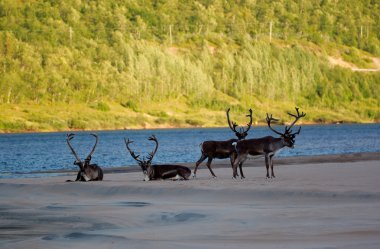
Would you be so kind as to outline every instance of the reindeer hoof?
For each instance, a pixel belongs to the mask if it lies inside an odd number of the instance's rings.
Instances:
[[[194,174],[193,173],[192,178],[196,178],[196,174]]]

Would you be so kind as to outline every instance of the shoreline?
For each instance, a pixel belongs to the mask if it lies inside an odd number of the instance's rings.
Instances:
[[[341,162],[339,163],[348,162],[354,162],[365,161],[380,160],[380,152],[364,152],[359,153],[338,154],[326,155],[302,156],[276,157],[274,159],[274,165],[281,165],[304,164],[310,164],[316,163],[320,164],[325,163]],[[110,168],[104,168],[104,173],[121,173],[136,172],[140,172],[141,170],[138,165],[129,165],[125,166]],[[254,158],[250,157],[244,164],[243,167],[265,167],[265,161],[264,157]],[[229,159],[214,159],[211,165],[212,168],[229,168],[231,167]],[[186,166],[193,170],[195,162],[191,163],[174,163]],[[199,169],[203,168],[207,169],[206,164],[206,160],[200,164]]]
[[[141,127],[119,128],[120,129],[111,128],[89,129],[79,129],[57,130],[30,130],[12,131],[0,130],[0,134],[19,134],[42,133],[54,133],[77,132],[92,132],[90,131],[98,132],[117,131],[140,130],[157,130],[180,129],[196,129],[200,128],[204,129],[223,128],[228,128],[224,126],[175,126],[171,125],[165,126],[153,126],[147,127],[143,125]],[[357,125],[364,124],[362,125],[371,124],[380,124],[380,119],[379,121],[369,122],[350,122],[340,121],[318,122],[314,122],[310,121],[304,122],[300,122],[299,125],[307,126],[320,125]],[[259,122],[253,125],[256,127],[265,127],[268,125],[263,122]],[[279,125],[285,125],[285,123],[278,122]]]
[[[367,161],[380,160],[380,152],[362,152],[358,153],[338,154],[325,155],[303,156],[274,157],[274,166],[300,164],[319,164],[339,162],[339,163],[348,162],[354,162]],[[51,170],[47,171],[36,171],[24,173],[7,173],[11,177],[0,177],[0,179],[11,179],[18,178],[16,179],[29,178],[41,178],[55,176],[60,176],[76,174],[78,170]],[[128,173],[141,172],[139,165],[125,165],[127,166],[111,167],[102,167],[104,174]],[[250,158],[244,163],[243,168],[248,167],[265,167],[264,157],[260,157],[258,158]],[[214,159],[211,165],[212,168],[231,168],[229,159]],[[172,163],[183,165],[188,167],[193,171],[196,162],[192,163]],[[200,164],[199,169],[207,169],[205,161]],[[0,173],[0,175],[4,175],[5,173]]]

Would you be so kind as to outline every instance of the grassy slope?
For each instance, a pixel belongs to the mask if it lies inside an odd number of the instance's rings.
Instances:
[[[187,96],[178,96],[173,98],[151,101],[144,99],[140,102],[136,101],[131,104],[124,104],[119,101],[106,100],[93,103],[66,103],[58,102],[54,103],[43,101],[37,104],[32,102],[13,104],[0,104],[1,111],[0,116],[0,132],[48,131],[81,130],[97,130],[120,129],[190,127],[217,127],[226,126],[225,111],[228,107],[232,107],[232,118],[242,125],[246,122],[244,115],[250,107],[254,110],[254,120],[256,124],[264,124],[267,111],[287,123],[290,119],[286,112],[294,110],[294,106],[299,106],[308,114],[302,122],[307,123],[363,122],[379,122],[380,117],[379,100],[371,98],[353,98],[345,102],[340,102],[339,96],[335,103],[330,103],[330,99],[327,95],[325,104],[323,98],[311,101],[304,97],[292,99],[284,99],[263,97],[258,94],[242,98],[232,97],[217,90],[213,90],[208,97],[213,100],[202,100],[201,104],[194,104],[194,100]],[[320,64],[332,67],[328,64],[326,51],[316,45],[303,43],[302,47],[307,51],[313,51],[320,59]],[[354,60],[366,61],[366,68],[377,68],[369,59],[369,54],[362,53]],[[332,56],[342,58],[336,48],[329,48],[329,52]],[[379,82],[375,81],[371,85],[375,92],[379,90]],[[362,72],[358,75],[378,75],[378,72]],[[280,48],[288,46],[281,41],[273,46]],[[340,77],[335,75],[336,68],[332,68],[333,78]],[[364,65],[355,65],[352,61],[350,66],[359,68]],[[349,68],[344,68],[343,72],[352,72]]]
[[[63,103],[53,104],[4,104],[0,105],[1,110],[0,127],[1,132],[63,131],[70,130],[101,130],[124,129],[157,128],[192,127],[221,127],[226,126],[225,110],[211,110],[203,107],[197,108],[188,107],[185,98],[177,98],[179,99],[159,103],[155,103],[144,105],[135,110],[121,106],[119,103],[108,102],[106,105],[108,106],[107,110],[100,110],[93,106],[84,104],[72,104],[68,105]],[[247,121],[244,115],[251,107],[254,111],[253,119],[255,124],[265,124],[265,113],[270,112],[276,117],[280,118],[285,123],[292,120],[286,113],[286,111],[294,111],[294,103],[288,102],[276,102],[269,100],[262,100],[256,99],[253,105],[247,106],[245,112],[239,107],[232,107],[231,114],[231,118],[239,124],[244,125]],[[363,119],[361,114],[348,110],[339,110],[339,112],[332,110],[309,106],[309,107],[301,109],[308,114],[300,123],[324,123],[347,122],[374,122],[370,119]],[[360,106],[364,103],[358,103]]]
[[[231,23],[217,12],[209,14],[218,20],[218,26],[202,28],[209,18],[201,19],[192,24],[187,18],[173,33],[174,43],[169,42],[168,31],[156,30],[156,22],[166,20],[158,18],[160,11],[145,10],[145,5],[127,10],[119,5],[122,16],[114,15],[111,6],[91,5],[95,9],[109,14],[104,21],[102,15],[86,10],[88,3],[66,4],[68,9],[42,2],[47,6],[26,5],[16,2],[5,3],[6,8],[0,9],[3,20],[0,26],[0,65],[4,74],[0,74],[0,132],[113,129],[167,127],[189,127],[194,126],[209,127],[226,125],[225,110],[231,106],[233,119],[242,125],[246,122],[244,115],[250,107],[254,109],[254,122],[263,123],[266,111],[286,122],[290,120],[285,112],[294,110],[294,106],[299,106],[308,114],[303,121],[308,123],[351,122],[380,122],[380,72],[353,72],[350,68],[374,68],[373,55],[357,48],[365,45],[346,40],[355,36],[335,32],[337,42],[329,42],[317,37],[322,33],[312,25],[303,27],[309,34],[306,39],[298,37],[297,25],[303,24],[285,16],[285,20],[293,25],[286,38],[273,38],[271,45],[266,34],[254,33],[262,29],[253,25],[247,33],[238,22],[257,15],[237,15],[236,27],[230,27]],[[331,67],[328,60],[330,56],[346,62],[344,67]],[[325,11],[332,7],[331,17],[337,14],[341,15],[339,6],[329,6]],[[238,14],[248,10],[237,5],[235,10],[225,11]],[[127,23],[118,28],[116,16]],[[189,9],[187,14],[192,17],[196,9]],[[74,30],[74,36],[69,39],[69,28]],[[350,47],[342,45],[338,40],[344,40]],[[130,33],[138,23],[137,33]],[[177,14],[172,8],[168,8],[168,13]],[[200,15],[205,11],[201,8],[195,12]],[[370,34],[375,44],[379,41]],[[167,20],[166,26],[173,21]],[[225,15],[229,18],[236,15]]]

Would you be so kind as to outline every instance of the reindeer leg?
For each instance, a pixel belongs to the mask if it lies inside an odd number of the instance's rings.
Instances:
[[[217,177],[216,176],[211,168],[211,163],[213,159],[212,157],[208,157],[208,159],[207,164],[206,164],[209,170],[213,177]]]
[[[77,175],[77,177],[75,181],[82,181],[81,176],[81,171],[79,171]],[[75,182],[72,180],[66,180],[66,182]]]
[[[239,168],[241,176],[241,179],[245,178],[244,174],[243,173],[242,166],[243,162],[240,162],[239,164]]]
[[[232,169],[233,169],[234,165],[235,160],[236,162],[237,154],[236,153],[232,153],[230,156],[230,161]],[[237,176],[240,176],[238,174],[237,172]]]
[[[239,163],[240,159],[240,157],[238,156],[235,161],[233,165],[233,179],[236,179],[237,173],[237,167]]]
[[[270,159],[271,173],[272,173],[271,177],[274,178],[275,178],[274,172],[273,169],[273,156],[275,155],[272,155],[268,158]]]
[[[202,154],[200,158],[196,163],[194,170],[193,177],[194,179],[196,176],[196,172],[198,167],[207,157],[207,155],[203,154]]]
[[[240,159],[239,165],[238,163],[241,176],[241,179],[244,179],[245,178],[242,168],[243,163],[247,160],[247,157],[244,157],[241,161]]]
[[[77,175],[77,177],[75,181],[81,181],[82,180],[81,177],[82,179],[82,174],[81,173],[83,172],[79,171]]]
[[[269,160],[270,160],[268,155],[266,153],[265,157],[265,161],[267,173],[266,177],[269,178],[270,178],[269,175],[269,162],[270,164]]]
[[[98,171],[98,175],[97,179],[98,181],[102,181],[103,179],[103,172],[101,168],[99,167]]]
[[[238,174],[237,173],[237,168],[239,164],[244,162],[246,160],[247,156],[248,155],[238,155],[235,161],[234,160],[233,169],[233,179],[237,179],[236,178]]]
[[[179,175],[179,176],[183,178],[183,180],[189,180],[189,175],[186,171],[180,170],[179,169],[177,174]]]

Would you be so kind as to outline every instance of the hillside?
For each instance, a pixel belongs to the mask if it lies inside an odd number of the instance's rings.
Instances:
[[[308,113],[304,122],[312,123],[347,122],[380,122],[380,74],[379,70],[380,50],[380,2],[376,0],[342,1],[330,0],[225,1],[209,0],[195,1],[123,0],[84,1],[0,0],[0,132],[99,129],[116,129],[158,127],[225,126],[225,108],[232,107],[233,118],[240,122],[245,122],[243,114],[253,107],[255,122],[263,122],[267,111],[287,122],[287,112],[298,106]]]

